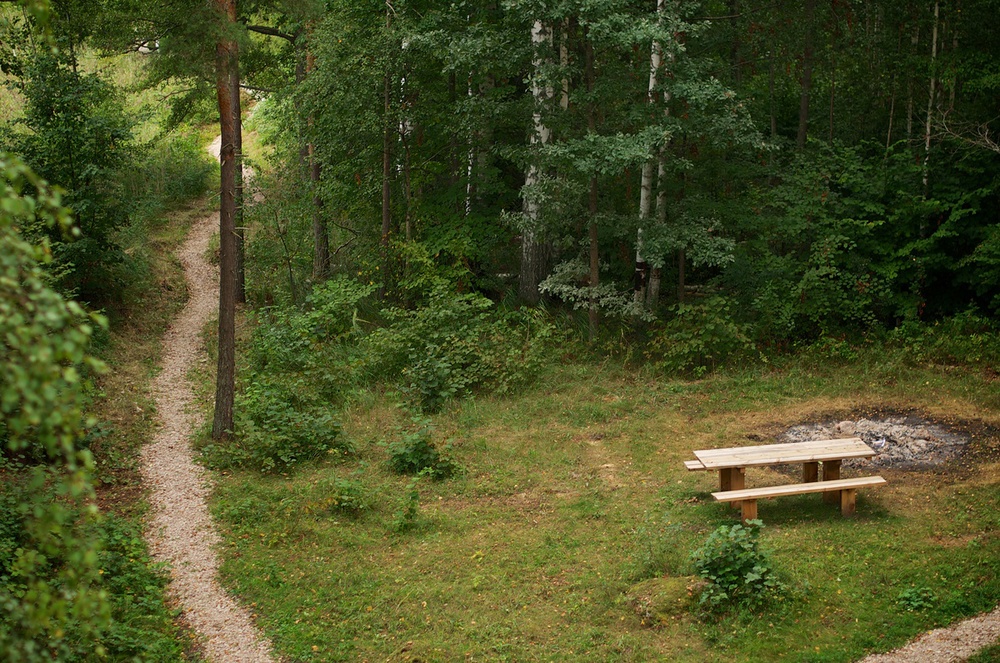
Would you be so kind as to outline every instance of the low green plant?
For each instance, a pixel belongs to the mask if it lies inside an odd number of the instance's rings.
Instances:
[[[446,444],[440,451],[432,440],[432,427],[427,419],[416,419],[411,427],[399,430],[397,439],[388,444],[389,466],[392,471],[401,474],[420,474],[436,479],[444,479],[458,472],[458,465],[448,456],[452,445]]]
[[[419,499],[420,497],[418,487],[419,481],[429,473],[422,471],[409,481],[405,490],[404,497],[398,509],[394,514],[392,524],[393,530],[399,533],[408,531],[416,527],[419,519]]]
[[[318,503],[322,509],[335,513],[357,517],[368,508],[368,501],[363,487],[358,481],[340,478],[334,478],[330,480],[325,480],[318,483],[317,489],[323,494]]]
[[[389,324],[372,332],[359,348],[363,365],[370,379],[400,380],[403,389],[424,412],[435,412],[452,399],[466,396],[476,391],[507,393],[530,380],[544,364],[549,340],[554,336],[554,327],[536,311],[510,311],[498,308],[488,299],[478,294],[461,295],[440,291],[430,297],[426,305],[414,310],[392,309],[386,312]]]
[[[283,380],[280,375],[277,379],[257,382],[246,387],[239,396],[236,412],[236,433],[230,441],[216,445],[208,445],[203,450],[210,463],[217,467],[239,467],[267,473],[286,471],[296,465],[332,454],[350,453],[352,446],[342,437],[340,425],[330,408],[314,401],[307,386],[300,380]]]
[[[937,604],[938,598],[936,594],[929,588],[925,586],[919,587],[912,587],[905,589],[898,595],[897,600],[898,605],[909,612],[914,612],[921,611],[933,608]]]
[[[698,575],[708,582],[700,597],[700,604],[711,611],[721,611],[731,607],[758,608],[780,595],[786,589],[778,578],[770,558],[759,548],[759,537],[763,524],[758,520],[749,520],[746,525],[721,526],[711,534],[703,546],[692,554],[691,560]]]
[[[723,297],[714,297],[698,304],[680,304],[671,308],[674,317],[653,333],[646,352],[647,357],[658,367],[666,371],[690,374],[700,377],[732,357],[753,354],[755,347],[746,329],[736,322],[730,310],[731,303]]]

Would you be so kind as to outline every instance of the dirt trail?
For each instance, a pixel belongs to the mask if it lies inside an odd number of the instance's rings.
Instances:
[[[194,396],[187,374],[192,365],[203,357],[201,331],[218,306],[218,271],[205,260],[209,239],[219,222],[217,213],[196,222],[178,253],[185,271],[190,300],[165,333],[162,371],[153,381],[152,388],[161,428],[142,452],[142,474],[151,491],[152,511],[147,535],[155,558],[171,565],[170,593],[179,603],[187,620],[202,638],[208,659],[214,663],[273,663],[269,644],[253,625],[250,613],[227,595],[218,582],[218,559],[215,552],[221,540],[213,528],[206,501],[210,493],[208,478],[202,468],[193,462],[189,439],[200,421],[193,404]],[[218,142],[208,149],[218,157]]]

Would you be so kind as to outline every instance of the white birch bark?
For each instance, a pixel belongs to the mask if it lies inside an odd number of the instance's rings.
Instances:
[[[635,264],[634,287],[634,299],[636,303],[642,303],[645,297],[645,277],[647,268],[644,254],[643,235],[645,227],[648,222],[652,208],[653,192],[656,183],[655,179],[656,159],[651,155],[642,166],[639,211],[640,223],[637,230]],[[662,48],[658,41],[654,41],[651,48],[650,67],[647,94],[647,101],[651,107],[656,104],[656,88],[659,82],[658,78],[663,59]],[[662,12],[666,0],[658,0],[657,11]]]
[[[519,283],[519,293],[522,299],[530,303],[537,302],[539,298],[538,285],[541,279],[543,248],[537,238],[537,227],[540,216],[540,207],[530,194],[525,197],[523,210],[526,220],[525,228],[522,234],[522,256]],[[551,138],[551,130],[544,124],[541,111],[545,102],[554,95],[551,85],[544,85],[540,71],[545,63],[544,48],[551,45],[551,33],[546,28],[541,20],[535,20],[531,30],[531,39],[534,50],[533,61],[533,73],[531,87],[534,104],[533,123],[534,129],[530,141],[533,146],[543,146],[549,143]],[[530,192],[531,187],[537,185],[541,178],[541,171],[536,161],[528,167],[525,178],[525,189]]]
[[[925,139],[924,144],[925,150],[922,181],[926,194],[929,178],[929,164],[933,107],[936,91],[937,80],[935,70],[937,54],[937,50],[939,19],[939,1],[935,0],[934,9],[934,21],[932,33],[931,64],[931,72],[925,126]]]

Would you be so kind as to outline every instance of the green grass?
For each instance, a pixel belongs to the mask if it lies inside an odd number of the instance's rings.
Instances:
[[[912,366],[875,351],[846,366],[787,359],[779,366],[718,374],[693,383],[582,363],[554,368],[529,391],[515,398],[467,400],[433,418],[436,442],[451,441],[463,472],[451,480],[418,482],[420,505],[416,526],[402,534],[392,524],[405,503],[408,478],[389,474],[383,441],[406,416],[386,397],[367,394],[344,412],[345,431],[358,449],[352,458],[308,466],[286,477],[232,471],[219,476],[213,507],[225,540],[224,581],[252,607],[281,654],[300,661],[400,659],[424,660],[709,661],[735,660],[846,661],[897,646],[920,632],[993,607],[1000,593],[998,440],[990,425],[1000,421],[999,396],[978,370]],[[689,556],[717,526],[736,522],[735,512],[711,500],[715,477],[683,469],[692,449],[739,443],[754,434],[766,440],[785,427],[811,420],[877,411],[915,411],[968,429],[977,435],[962,460],[933,472],[886,471],[888,486],[861,492],[857,518],[845,519],[813,494],[761,502],[762,543],[791,589],[783,601],[756,615],[738,611],[715,620],[692,612],[651,627],[628,603],[629,589],[650,576],[690,574]],[[328,510],[322,485],[333,477],[353,478],[363,485],[370,507],[356,518]],[[930,590],[930,605],[911,612],[899,596],[910,588]],[[751,485],[785,480],[764,469],[751,473]]]

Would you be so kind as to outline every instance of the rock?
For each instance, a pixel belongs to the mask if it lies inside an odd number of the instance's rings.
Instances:
[[[836,425],[836,430],[841,434],[849,436],[854,435],[856,430],[856,426],[854,422],[848,421],[842,421]]]

